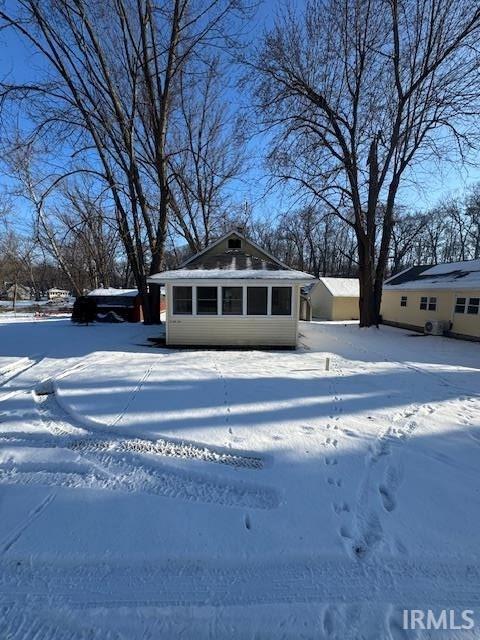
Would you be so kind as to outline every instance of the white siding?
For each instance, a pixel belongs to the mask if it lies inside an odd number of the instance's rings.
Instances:
[[[292,316],[286,316],[222,316],[174,315],[172,305],[172,287],[175,283],[168,283],[167,288],[167,345],[174,345],[265,346],[296,346],[297,342],[299,303],[299,285],[293,284],[292,289]],[[226,281],[220,282],[209,282],[205,281],[196,284],[200,286],[237,286],[237,282]],[[277,283],[257,282],[258,286],[291,286],[292,283]],[[182,281],[180,286],[194,286],[194,283]],[[252,282],[245,286],[253,286]]]
[[[312,289],[310,294],[312,313],[312,317],[317,318],[330,320],[332,315],[333,297],[331,293],[323,283],[320,280]]]

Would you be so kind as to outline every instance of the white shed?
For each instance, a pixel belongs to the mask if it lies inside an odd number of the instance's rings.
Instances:
[[[320,277],[318,281],[311,285],[305,294],[311,305],[311,315],[315,318],[330,320],[355,320],[359,318],[359,282],[357,278]]]

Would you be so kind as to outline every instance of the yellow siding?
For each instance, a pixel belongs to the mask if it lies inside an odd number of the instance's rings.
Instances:
[[[444,291],[434,290],[414,291],[401,290],[397,291],[383,291],[381,313],[385,321],[404,325],[423,330],[424,325],[427,320],[436,320],[452,322],[451,333],[471,337],[480,337],[480,315],[458,314],[454,313],[455,302],[457,297],[480,297],[480,290],[474,291]],[[420,297],[437,297],[437,311],[420,310]],[[400,307],[400,301],[402,295],[407,296],[407,307]]]
[[[452,333],[473,337],[480,338],[480,315],[464,314],[457,314],[453,313],[453,320]],[[470,298],[480,298],[480,289],[476,291],[463,292],[461,291],[455,293],[454,300],[454,305],[456,297],[461,297]]]
[[[331,320],[355,320],[359,319],[359,297],[334,297],[332,307]]]
[[[353,320],[359,318],[359,301],[358,297],[345,297],[333,296],[329,289],[325,286],[323,282],[319,281],[313,289],[310,296],[312,308],[312,316],[317,318],[329,320]]]
[[[191,315],[179,316],[172,315],[172,305],[167,303],[167,345],[181,345],[256,346],[296,346],[297,342],[299,303],[299,287],[295,285],[292,292],[292,316],[285,317],[281,316],[195,316]],[[167,284],[167,299],[171,300],[171,294],[172,284]],[[191,286],[191,282],[181,282],[185,286]],[[232,285],[231,281],[222,284]]]

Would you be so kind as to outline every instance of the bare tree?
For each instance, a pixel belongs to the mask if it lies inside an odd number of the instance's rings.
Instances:
[[[241,6],[237,0],[212,0],[206,5],[198,0],[172,0],[159,4],[149,0],[17,0],[0,11],[0,26],[9,26],[28,41],[41,56],[46,69],[43,82],[3,84],[3,97],[28,98],[30,114],[37,124],[36,135],[42,135],[60,129],[74,146],[76,166],[83,163],[108,185],[115,208],[116,224],[133,275],[144,300],[144,315],[147,322],[159,321],[159,306],[156,297],[148,299],[146,277],[161,269],[167,235],[168,213],[172,203],[168,160],[174,150],[169,147],[177,90],[177,78],[189,60],[200,51],[211,46],[221,47],[225,41],[225,24]]]
[[[399,212],[392,229],[391,252],[389,271],[394,274],[398,272],[405,266],[412,266],[413,262],[409,265],[405,264],[406,260],[410,257],[411,261],[411,252],[419,238],[423,236],[428,223],[428,216],[419,214],[409,215],[403,214]]]
[[[234,112],[227,107],[227,102],[219,90],[221,84],[225,92],[227,81],[226,74],[228,70],[216,56],[197,65],[196,72],[197,82],[194,89],[182,73],[179,94],[179,109],[181,121],[176,146],[180,151],[172,156],[170,163],[173,177],[172,186],[173,197],[171,223],[175,231],[185,239],[191,251],[196,252],[208,245],[213,234],[217,233],[221,219],[228,215],[231,202],[227,189],[241,173],[243,161],[243,142],[240,132],[240,124]]]
[[[478,141],[470,117],[478,113],[479,81],[478,41],[480,33],[480,9],[477,2],[467,3],[462,0],[310,0],[302,14],[292,8],[281,15],[259,49],[254,64],[258,72],[255,93],[266,124],[278,127],[269,160],[273,173],[292,183],[328,208],[355,232],[357,245],[360,287],[360,325],[378,324],[383,280],[387,268],[397,194],[402,180],[414,162],[451,157],[455,150],[461,156]]]
[[[63,244],[72,249],[74,253],[73,262],[82,269],[84,277],[88,282],[88,286],[93,288],[115,286],[119,280],[116,262],[119,249],[119,238],[115,223],[114,217],[110,211],[104,193],[97,194],[90,184],[84,180],[80,183],[76,182],[65,186],[62,190],[62,199],[56,204],[54,217],[58,222],[59,233],[63,235]]]

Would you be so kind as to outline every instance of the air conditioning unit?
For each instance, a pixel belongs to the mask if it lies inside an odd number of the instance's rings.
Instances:
[[[436,320],[430,320],[425,322],[424,329],[424,334],[429,335],[434,335],[439,336],[443,335],[446,330],[448,330],[448,322]]]

